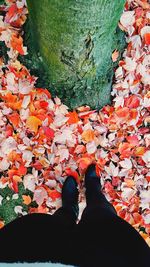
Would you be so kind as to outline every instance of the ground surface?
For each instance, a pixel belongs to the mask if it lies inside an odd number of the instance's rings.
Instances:
[[[112,92],[112,105],[105,106],[100,111],[92,110],[88,106],[80,107],[72,112],[68,111],[68,107],[63,104],[59,98],[52,99],[49,90],[36,87],[36,79],[19,61],[19,55],[25,57],[27,51],[23,44],[22,29],[28,12],[24,1],[8,0],[6,6],[1,6],[0,29],[0,40],[6,45],[1,52],[0,65],[0,78],[1,82],[0,93],[0,221],[0,228],[15,218],[33,212],[51,213],[61,205],[61,190],[63,182],[68,174],[74,175],[79,183],[80,193],[80,206],[84,205],[83,189],[84,173],[88,165],[92,162],[97,162],[97,172],[100,174],[104,192],[109,200],[115,207],[119,215],[133,225],[141,234],[150,245],[150,127],[150,74],[149,70],[150,58],[150,6],[146,0],[127,1],[124,12],[119,23],[120,28],[126,33],[127,46],[115,72],[115,77]],[[112,60],[116,61],[118,57],[118,50],[112,54]]]

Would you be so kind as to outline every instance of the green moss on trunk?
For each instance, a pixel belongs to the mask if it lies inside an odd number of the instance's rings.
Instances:
[[[125,0],[82,0],[78,1],[70,0],[59,1],[61,0],[27,0],[30,19],[30,24],[32,32],[33,42],[36,51],[40,53],[45,64],[47,72],[48,71],[51,90],[55,92],[64,102],[72,108],[85,104],[87,104],[93,107],[100,107],[110,102],[110,95],[113,73],[113,65],[111,59],[111,55],[116,46],[118,38],[116,32],[117,25],[124,6]]]

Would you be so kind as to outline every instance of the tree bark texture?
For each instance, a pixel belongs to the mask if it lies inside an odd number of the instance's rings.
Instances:
[[[101,107],[110,102],[110,95],[113,73],[113,66],[111,58],[112,53],[116,46],[117,35],[116,31],[117,25],[124,8],[125,0],[51,0],[27,0],[29,11],[30,26],[35,49],[39,52],[45,65],[49,75],[50,87],[69,107],[74,108],[83,105],[89,105],[93,108]]]

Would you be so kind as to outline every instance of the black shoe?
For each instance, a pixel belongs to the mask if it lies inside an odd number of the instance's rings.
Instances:
[[[63,185],[62,192],[62,207],[66,209],[68,211],[72,213],[75,219],[76,220],[77,220],[79,213],[78,197],[79,195],[78,189],[77,187],[78,185],[76,181],[73,176],[68,176],[65,181]]]
[[[86,199],[87,205],[94,202],[95,201],[99,200],[102,194],[101,191],[101,187],[100,178],[96,173],[96,168],[95,164],[91,164],[87,169],[85,175],[85,181],[86,195]]]

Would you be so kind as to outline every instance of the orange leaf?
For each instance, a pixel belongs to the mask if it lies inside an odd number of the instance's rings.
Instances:
[[[148,234],[145,233],[141,231],[139,232],[140,234],[143,238],[145,240],[149,237]]]
[[[29,205],[31,202],[31,198],[28,194],[28,197],[27,195],[23,195],[22,194],[23,202],[25,205]]]
[[[48,208],[44,206],[40,205],[42,206],[38,206],[38,208],[36,210],[37,213],[41,213],[46,214],[48,212]]]
[[[131,109],[130,112],[130,118],[131,120],[135,120],[137,118],[138,114],[137,110],[135,109]]]
[[[135,186],[135,184],[134,180],[127,178],[124,179],[124,180],[128,188],[129,187],[130,188]]]
[[[0,97],[6,101],[6,105],[14,110],[20,110],[22,104],[22,100],[19,100],[19,102],[17,96],[12,94],[10,92],[8,93],[4,96]]]
[[[90,130],[85,130],[82,134],[82,140],[87,143],[93,141],[95,136],[94,133],[94,131],[89,129]]]
[[[115,204],[115,209],[117,213],[120,213],[118,212],[122,210],[122,205],[118,204],[116,206]]]
[[[0,222],[0,229],[4,227],[4,223],[1,219]]]
[[[146,176],[146,180],[150,183],[150,176]]]
[[[119,52],[120,51],[116,50],[112,53],[112,61],[115,62],[116,62],[119,56]]]
[[[119,148],[118,150],[121,155],[122,160],[124,158],[129,158],[132,154],[131,148],[132,146],[128,143],[124,142],[126,143],[120,143]]]
[[[128,118],[129,114],[129,108],[125,107],[121,108],[118,108],[116,111],[117,116],[120,118],[126,118],[124,119]]]
[[[7,102],[13,102],[17,101],[17,96],[12,94],[9,92],[4,96],[1,96],[1,98],[5,100]]]
[[[10,42],[13,49],[18,51],[21,55],[24,55],[23,44],[23,40],[21,36],[18,37],[14,34],[13,33],[11,40],[11,42]]]
[[[20,110],[22,105],[22,100],[18,101],[14,103],[9,103],[11,102],[8,103],[9,107],[13,109],[14,110]]]
[[[148,2],[150,1],[144,0],[135,0],[139,6],[140,6],[144,9],[149,9],[150,7],[149,3]]]
[[[29,108],[31,113],[35,112],[35,107],[33,103],[31,102],[29,106]]]
[[[146,33],[144,36],[145,42],[146,45],[150,45],[150,33]]]
[[[9,121],[14,125],[12,126],[18,127],[20,119],[20,117],[18,113],[16,112],[13,113],[9,115],[8,116]]]
[[[133,216],[135,223],[135,224],[140,223],[144,220],[143,219],[141,215],[137,212],[136,212],[132,214],[134,215]]]
[[[78,115],[76,111],[72,111],[74,112],[70,112],[65,116],[69,118],[67,122],[69,123],[67,124],[74,124],[78,122],[79,120]]]
[[[46,114],[37,114],[36,116],[39,120],[44,121],[46,118]]]
[[[27,119],[26,124],[26,128],[27,126],[30,130],[35,132],[36,133],[38,129],[38,125],[39,127],[42,123],[41,120],[34,116],[29,116]]]
[[[97,161],[97,163],[100,167],[104,167],[107,161],[107,160],[103,158],[99,158]]]
[[[139,157],[144,155],[145,151],[145,147],[138,147],[137,148],[136,147],[134,152],[135,156]]]

